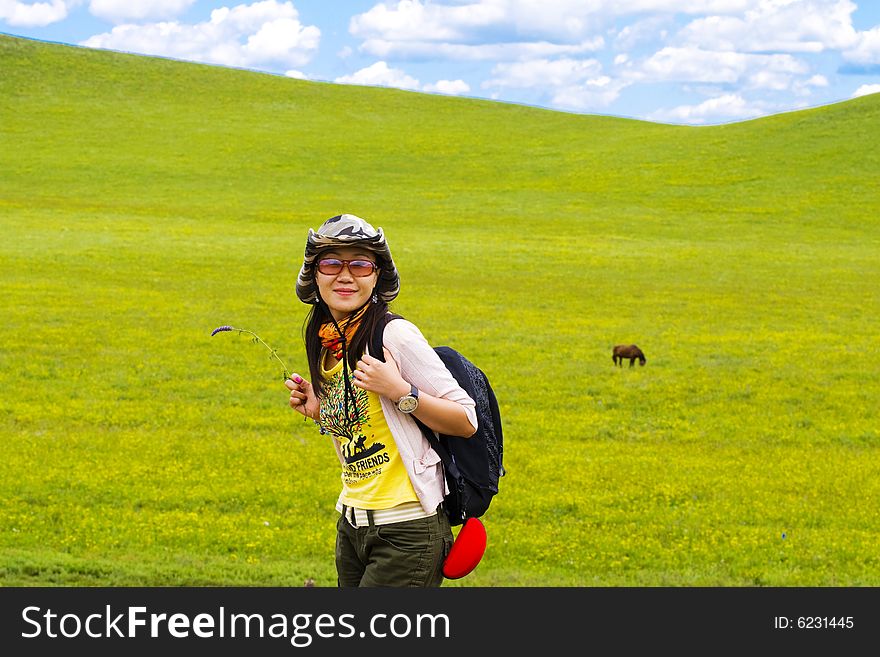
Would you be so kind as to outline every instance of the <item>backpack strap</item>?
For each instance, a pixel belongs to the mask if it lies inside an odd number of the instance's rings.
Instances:
[[[467,505],[468,497],[465,487],[465,480],[455,461],[444,444],[435,432],[417,418],[411,416],[421,430],[423,435],[440,458],[446,473],[447,482],[452,489],[452,482],[455,483],[454,490],[450,491],[455,495],[458,502],[458,508],[462,510],[462,522],[465,518],[464,511]]]
[[[388,311],[379,321],[373,334],[370,339],[369,346],[369,351],[370,355],[383,362],[385,361],[383,348],[384,342],[384,333],[385,327],[391,320],[404,318],[400,315]]]

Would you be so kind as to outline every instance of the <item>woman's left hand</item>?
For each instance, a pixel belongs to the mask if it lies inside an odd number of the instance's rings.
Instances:
[[[385,363],[365,353],[359,361],[353,373],[355,386],[379,394],[395,401],[410,392],[410,385],[401,376],[397,365],[387,348],[383,348],[385,359]]]

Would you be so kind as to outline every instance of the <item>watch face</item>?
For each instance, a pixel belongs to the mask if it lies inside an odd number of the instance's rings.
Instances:
[[[398,409],[402,412],[407,413],[411,413],[417,408],[418,404],[418,398],[411,396],[406,396],[400,399],[398,403]]]

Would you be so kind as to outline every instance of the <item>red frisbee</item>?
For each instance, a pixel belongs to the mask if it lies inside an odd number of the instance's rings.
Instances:
[[[487,534],[483,523],[477,518],[469,518],[459,532],[444,562],[443,569],[443,576],[448,579],[457,579],[466,576],[478,565],[485,551],[487,543]]]

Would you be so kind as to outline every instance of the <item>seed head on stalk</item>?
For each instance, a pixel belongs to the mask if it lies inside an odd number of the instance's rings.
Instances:
[[[252,342],[261,344],[268,349],[272,357],[274,357],[281,365],[283,369],[283,380],[290,378],[291,372],[277,354],[276,350],[271,347],[256,334],[253,332],[248,330],[227,325],[223,325],[214,329],[211,333],[211,338],[218,333],[236,331],[240,334],[245,333],[252,336]]]

